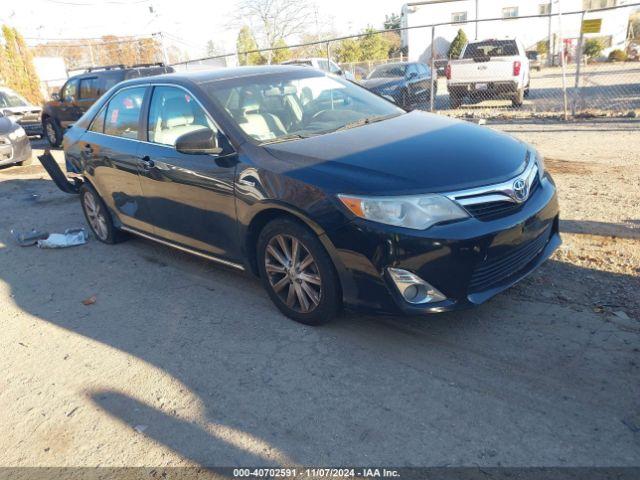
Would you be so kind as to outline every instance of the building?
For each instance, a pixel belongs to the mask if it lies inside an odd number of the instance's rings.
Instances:
[[[528,50],[536,50],[539,43],[550,40],[551,50],[557,55],[561,50],[559,38],[563,38],[566,52],[570,56],[574,55],[579,36],[582,17],[581,11],[588,10],[584,19],[602,19],[600,34],[587,34],[584,38],[598,38],[605,47],[604,55],[614,49],[625,49],[628,35],[630,15],[639,7],[618,8],[613,10],[600,10],[603,8],[630,5],[636,0],[426,0],[407,3],[402,7],[401,20],[403,27],[414,27],[422,25],[447,24],[435,26],[434,49],[436,58],[446,58],[449,46],[459,29],[463,29],[469,39],[517,37],[524,43]],[[407,50],[410,61],[431,61],[432,28],[414,28],[402,31],[402,44]],[[535,18],[520,18],[531,15],[545,15],[550,13],[553,17]],[[497,19],[494,21],[472,22],[476,19]],[[561,7],[563,14],[560,21],[558,14]]]
[[[34,57],[33,60],[34,67],[37,73],[41,83],[41,91],[45,100],[49,100],[51,93],[58,92],[67,79],[68,75],[64,58],[60,57]]]

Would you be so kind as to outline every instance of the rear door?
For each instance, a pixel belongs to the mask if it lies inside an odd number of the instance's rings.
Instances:
[[[238,260],[239,250],[235,210],[234,189],[235,162],[230,159],[231,146],[226,149],[225,155],[195,154],[180,153],[175,148],[176,140],[183,134],[205,127],[214,130],[218,135],[222,146],[226,139],[201,105],[191,93],[179,86],[163,85],[154,87],[151,97],[147,125],[147,142],[144,146],[144,168],[141,172],[142,188],[154,221],[156,235],[172,242],[180,244],[230,260]]]
[[[139,177],[140,161],[141,113],[148,87],[140,86],[123,88],[112,96],[110,100],[101,110],[95,118],[81,141],[83,158],[87,163],[86,173],[89,179],[109,208],[124,225],[145,232],[153,233],[153,227],[146,202],[143,196]]]

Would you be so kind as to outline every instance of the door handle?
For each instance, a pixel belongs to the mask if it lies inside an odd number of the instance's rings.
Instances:
[[[155,163],[155,162],[147,155],[143,157],[142,156],[141,161],[143,168],[148,169],[154,167]]]

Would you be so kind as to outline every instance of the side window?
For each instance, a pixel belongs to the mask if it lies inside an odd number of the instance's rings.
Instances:
[[[109,102],[106,112],[104,124],[104,133],[109,135],[133,139],[137,139],[140,113],[145,91],[145,87],[138,87],[136,88],[126,88],[115,94]]]
[[[205,112],[191,95],[179,87],[154,87],[150,106],[148,128],[148,140],[155,143],[173,146],[181,135],[203,128],[208,128],[216,132],[215,127],[208,118]]]
[[[78,80],[70,80],[64,85],[62,93],[62,100],[66,102],[75,102],[77,99],[77,92]]]
[[[318,59],[318,65],[321,70],[328,71],[328,62],[325,60],[320,59],[319,61]]]
[[[93,121],[89,129],[91,131],[99,133],[104,133],[105,115],[107,107],[105,105],[96,116]]]
[[[92,78],[88,78],[80,79],[79,84],[79,98],[84,100],[85,99],[95,99],[99,97],[98,88],[98,80],[96,76]]]

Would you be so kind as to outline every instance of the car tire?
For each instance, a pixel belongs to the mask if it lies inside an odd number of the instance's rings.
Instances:
[[[459,95],[450,94],[449,96],[450,104],[451,108],[455,109],[459,108],[462,104],[462,97],[458,96]]]
[[[49,117],[46,117],[43,122],[44,135],[47,139],[49,143],[52,147],[58,147],[62,144],[63,134],[62,128],[60,126],[57,121]]]
[[[520,107],[523,105],[524,101],[524,89],[525,88],[517,90],[517,91],[513,99],[512,100],[512,105],[515,107]]]
[[[405,91],[404,88],[401,92],[400,105],[403,109],[408,110],[410,107],[409,94],[406,89]]]
[[[315,234],[300,222],[287,218],[280,218],[271,221],[261,230],[257,243],[257,261],[261,280],[271,299],[282,313],[293,320],[308,325],[316,326],[327,322],[335,316],[341,305],[339,282],[334,266],[328,254]]]
[[[118,243],[126,238],[126,234],[116,228],[113,222],[112,217],[106,205],[94,188],[86,182],[80,187],[80,196],[83,212],[91,230],[96,238],[100,241],[107,244],[113,244]]]

